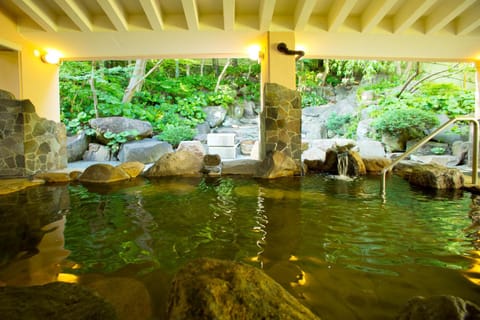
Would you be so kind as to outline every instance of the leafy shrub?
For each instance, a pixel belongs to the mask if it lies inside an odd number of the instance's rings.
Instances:
[[[392,135],[400,135],[407,134],[409,138],[420,138],[424,136],[426,131],[438,125],[439,121],[434,113],[419,109],[400,107],[402,108],[392,108],[383,113],[377,118],[373,122],[372,124],[376,131],[380,133],[386,133]]]
[[[423,109],[430,110],[437,113],[442,113],[452,117],[460,115],[465,115],[473,112],[475,105],[475,97],[473,92],[461,88],[452,83],[424,83],[416,93],[415,96],[414,102],[422,107]]]
[[[184,141],[188,141],[193,139],[196,133],[196,130],[186,125],[174,126],[176,125],[167,125],[164,130],[159,136],[160,139],[169,143],[176,148],[180,142]]]
[[[136,137],[137,136],[139,132],[137,130],[133,129],[131,130],[126,130],[119,133],[113,133],[109,131],[106,132],[102,135],[107,139],[109,139],[107,145],[110,149],[112,152],[112,154],[116,154],[119,150],[121,145],[122,144],[128,141],[128,138]]]
[[[347,127],[353,119],[353,116],[348,114],[344,115],[338,115],[338,114],[334,112],[332,113],[331,113],[326,122],[326,126],[329,131],[334,133],[337,136],[342,136],[346,135]]]
[[[301,94],[302,104],[302,108],[312,106],[318,106],[323,105],[327,103],[327,100],[323,97],[314,92],[304,92]]]

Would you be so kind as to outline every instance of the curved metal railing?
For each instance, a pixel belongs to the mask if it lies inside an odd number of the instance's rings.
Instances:
[[[457,117],[451,119],[443,124],[423,139],[421,140],[392,162],[389,166],[385,167],[382,171],[381,194],[385,199],[386,191],[386,174],[393,169],[394,166],[414,152],[419,148],[425,144],[440,132],[450,125],[458,121],[468,121],[473,123],[473,137],[472,141],[473,145],[472,152],[472,184],[476,185],[478,178],[479,145],[479,123],[477,119],[472,117]]]

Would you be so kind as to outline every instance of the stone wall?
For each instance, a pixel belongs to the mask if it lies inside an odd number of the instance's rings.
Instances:
[[[35,109],[31,102],[26,100],[0,99],[0,177],[28,176],[39,172],[66,168],[67,164],[66,139],[66,130],[63,124],[41,118],[36,114]]]
[[[265,102],[264,109],[261,116],[264,127],[265,150],[266,154],[275,151],[280,151],[292,158],[298,165],[301,161],[301,97],[298,92],[274,83],[267,83],[265,86],[264,96]]]

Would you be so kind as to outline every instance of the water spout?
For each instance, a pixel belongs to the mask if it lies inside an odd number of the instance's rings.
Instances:
[[[342,152],[344,153],[339,153],[337,156],[338,163],[337,166],[338,174],[339,176],[343,177],[347,176],[348,168],[348,152]]]

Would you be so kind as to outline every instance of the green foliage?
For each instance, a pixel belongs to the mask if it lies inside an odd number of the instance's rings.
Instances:
[[[353,120],[353,116],[348,114],[344,115],[338,115],[338,114],[334,112],[332,113],[331,113],[327,120],[326,125],[327,129],[331,132],[333,132],[335,136],[345,136],[348,126],[352,121]]]
[[[174,147],[178,146],[180,142],[192,140],[196,133],[196,130],[186,125],[181,125],[177,126],[168,124],[163,131],[159,136],[160,139],[169,143]]]
[[[105,132],[103,135],[105,138],[109,140],[107,144],[107,145],[111,150],[114,155],[118,152],[121,145],[122,144],[126,142],[130,139],[134,138],[138,135],[138,131],[134,129],[131,130],[126,130],[119,133],[113,133],[109,131]]]
[[[372,79],[375,75],[380,74],[393,74],[395,70],[395,66],[393,62],[389,61],[363,60],[333,60],[333,59],[329,61],[330,73],[337,76],[341,79],[348,79],[351,81],[358,81],[362,79]]]
[[[372,124],[376,131],[380,133],[386,133],[392,135],[401,135],[406,134],[410,138],[420,138],[424,136],[426,131],[438,125],[438,120],[434,113],[419,109],[401,107],[397,108],[392,108],[379,115]]]
[[[120,116],[149,121],[157,132],[163,131],[168,125],[194,127],[205,120],[205,114],[201,108],[208,105],[220,105],[228,107],[234,104],[237,99],[252,100],[258,104],[260,88],[259,77],[260,68],[258,64],[246,59],[236,59],[229,68],[217,92],[214,92],[218,75],[213,59],[198,60],[184,59],[173,60],[165,59],[158,68],[145,79],[142,90],[136,93],[130,103],[121,103],[124,91],[128,84],[133,68],[133,61],[102,61],[98,62],[82,61],[64,62],[60,69],[61,120],[66,126],[69,133],[76,133],[81,130],[89,130],[88,121],[96,116],[93,104],[93,97],[90,82],[92,74],[92,62],[94,66],[94,82],[98,100],[98,112],[100,117],[113,116]],[[157,60],[148,60],[147,69],[151,68]]]
[[[446,148],[440,147],[434,147],[430,150],[433,154],[440,155],[444,154],[446,150],[444,149]]]
[[[327,103],[327,100],[323,97],[313,92],[305,92],[301,94],[302,104],[302,108],[312,106],[318,106],[323,105]]]
[[[475,97],[473,92],[461,88],[451,83],[424,83],[415,94],[414,98],[412,98],[412,103],[416,104],[420,107],[426,110],[430,110],[434,112],[447,115],[450,117],[461,115],[465,115],[473,112],[475,105]]]

